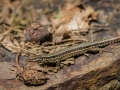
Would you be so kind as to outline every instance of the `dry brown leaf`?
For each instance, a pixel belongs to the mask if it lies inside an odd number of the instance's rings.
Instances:
[[[58,28],[53,36],[53,42],[61,42],[62,39],[70,35],[67,34],[69,34],[68,32],[64,27],[64,25],[60,25],[62,26]],[[64,28],[64,29],[63,30],[63,28]]]
[[[17,51],[12,48],[10,47],[14,46],[13,42],[11,41],[10,36],[6,36],[1,42],[2,45],[6,48],[12,52]]]
[[[42,72],[37,71],[39,70],[29,69],[27,69],[25,70],[21,73],[20,73],[18,78],[17,76],[17,79],[23,82],[28,85],[38,85],[45,84],[47,80],[46,76],[47,75]]]
[[[69,9],[61,10],[62,12],[60,13],[61,15],[62,16],[56,19],[52,19],[53,28],[55,29],[54,37],[53,40],[55,43],[63,41],[61,40],[67,37],[66,36],[71,38],[72,37],[73,39],[74,35],[76,37],[76,34],[73,33],[72,33],[73,31],[79,34],[77,34],[79,37],[81,35],[78,33],[82,32],[83,34],[87,33],[90,27],[89,22],[90,24],[90,21],[94,19],[95,20],[97,20],[97,14],[92,7],[89,6],[83,9],[82,8],[78,8],[77,6],[75,7],[71,9],[71,8]],[[72,34],[70,34],[71,32]]]
[[[20,47],[20,44],[14,37],[13,42],[16,47]]]
[[[4,37],[4,35],[2,34],[0,34],[0,42]]]
[[[16,43],[16,44],[16,45],[13,43],[12,39],[11,41],[11,37],[10,36],[6,36],[1,42],[2,45],[7,49],[12,52],[20,52],[20,47],[17,46],[17,41],[14,41]]]
[[[20,45],[23,49],[25,46],[25,42],[23,41],[22,42],[21,40]]]

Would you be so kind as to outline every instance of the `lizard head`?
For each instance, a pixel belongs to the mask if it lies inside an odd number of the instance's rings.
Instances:
[[[37,62],[39,62],[43,60],[41,56],[35,55],[34,56],[30,56],[29,60],[35,62],[39,61]]]

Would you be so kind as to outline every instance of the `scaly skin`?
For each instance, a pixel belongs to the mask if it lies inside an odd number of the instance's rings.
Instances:
[[[98,41],[93,42],[89,42],[83,43],[68,47],[68,48],[58,51],[48,54],[41,56],[35,56],[30,58],[30,61],[41,63],[59,63],[63,61],[68,58],[79,55],[83,54],[90,51],[99,51],[99,49],[97,49],[108,45],[114,43],[120,42],[120,37],[116,37],[114,38],[106,39]]]

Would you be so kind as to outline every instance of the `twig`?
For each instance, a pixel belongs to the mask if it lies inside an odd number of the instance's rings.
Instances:
[[[19,58],[20,54],[19,52],[16,56],[16,64],[17,70],[22,71],[22,69],[19,64]]]

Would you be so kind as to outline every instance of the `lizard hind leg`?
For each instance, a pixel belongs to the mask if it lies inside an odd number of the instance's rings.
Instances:
[[[104,52],[113,53],[107,50],[103,50],[103,48],[95,47],[89,47],[89,52],[96,52],[94,53],[98,52],[99,54],[99,55],[103,53]]]
[[[103,49],[98,47],[94,47],[96,46],[92,47],[89,47],[89,52],[95,52],[96,53],[97,52],[102,53],[103,51]]]

